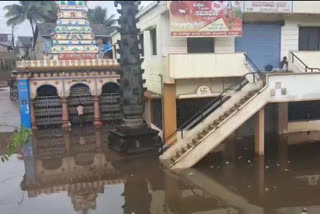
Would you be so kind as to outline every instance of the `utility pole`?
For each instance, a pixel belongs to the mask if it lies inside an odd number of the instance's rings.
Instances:
[[[15,39],[14,36],[14,31],[15,25],[12,25],[11,29],[12,31],[12,46],[14,50],[15,45],[14,40]]]

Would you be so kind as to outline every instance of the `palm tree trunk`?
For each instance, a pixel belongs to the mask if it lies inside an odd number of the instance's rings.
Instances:
[[[34,45],[35,39],[35,31],[33,23],[33,20],[31,19],[29,19],[29,23],[30,23],[32,29],[33,39],[32,50],[34,50],[34,47],[35,43]]]

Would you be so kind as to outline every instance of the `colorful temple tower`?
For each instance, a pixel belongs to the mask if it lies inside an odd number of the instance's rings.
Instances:
[[[118,73],[120,66],[116,59],[98,59],[98,48],[95,42],[95,38],[87,18],[87,9],[85,1],[58,1],[59,6],[57,24],[55,31],[52,37],[53,46],[49,55],[45,60],[34,60],[18,61],[15,73],[18,81],[19,98],[21,117],[21,124],[26,127],[34,129],[58,126],[65,128],[78,124],[77,117],[76,107],[81,104],[84,108],[84,123],[93,124],[98,127],[102,125],[123,118],[120,109],[119,93],[120,87],[118,81],[120,77]]]
[[[91,59],[98,59],[98,48],[95,42],[95,37],[90,26],[87,16],[87,8],[84,1],[59,1],[59,9],[57,17],[57,24],[53,38],[53,46],[51,50],[50,59],[61,60],[68,60]]]

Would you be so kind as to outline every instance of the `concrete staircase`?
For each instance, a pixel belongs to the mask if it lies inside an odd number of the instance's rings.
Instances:
[[[237,90],[232,90],[224,95],[230,97],[205,118],[201,120],[198,124],[191,128],[185,130],[183,129],[176,133],[176,143],[168,148],[160,157],[160,159],[164,164],[170,168],[175,169],[192,167],[194,165],[226,139],[231,134],[267,103],[265,97],[266,93],[264,90],[264,78],[260,78],[256,81],[252,81],[248,75],[246,78],[248,80],[244,86],[240,86]]]

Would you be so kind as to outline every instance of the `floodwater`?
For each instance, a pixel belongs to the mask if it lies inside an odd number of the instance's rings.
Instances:
[[[59,130],[39,131],[33,137],[29,145],[4,163],[0,163],[0,214],[71,214],[75,213],[126,214],[197,214],[301,214],[303,208],[307,208],[307,214],[320,213],[320,186],[319,182],[320,174],[320,144],[316,143],[320,138],[320,133],[315,132],[290,135],[286,137],[267,136],[266,143],[266,154],[265,159],[253,158],[253,138],[228,139],[220,149],[207,157],[194,168],[173,173],[161,167],[158,161],[157,155],[153,153],[127,156],[122,156],[107,148],[106,131],[92,128],[81,130],[75,128],[70,132],[64,132]]]

